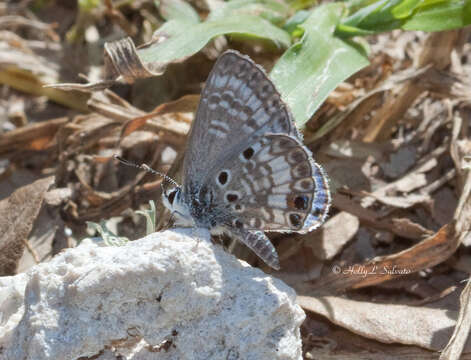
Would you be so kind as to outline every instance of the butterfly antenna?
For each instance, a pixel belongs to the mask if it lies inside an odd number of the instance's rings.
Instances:
[[[129,166],[144,170],[152,174],[161,176],[162,177],[167,181],[175,185],[176,186],[180,186],[177,182],[168,176],[164,174],[149,167],[148,165],[144,164],[139,164],[131,162],[117,155],[113,155],[113,157],[123,164]]]

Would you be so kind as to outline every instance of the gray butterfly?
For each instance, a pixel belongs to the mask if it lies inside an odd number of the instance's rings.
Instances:
[[[217,61],[208,77],[190,133],[183,163],[183,185],[165,190],[162,201],[176,219],[176,225],[208,228],[212,234],[227,234],[245,244],[273,269],[280,269],[277,252],[263,231],[293,232],[306,233],[318,227],[325,221],[331,201],[327,178],[321,167],[313,160],[310,152],[301,142],[299,134],[286,105],[265,72],[249,58],[235,51],[226,51]]]

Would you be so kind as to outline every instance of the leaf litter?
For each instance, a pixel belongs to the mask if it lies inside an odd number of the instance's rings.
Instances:
[[[471,359],[470,325],[470,170],[471,38],[469,28],[433,33],[394,31],[368,37],[370,64],[336,87],[325,99],[301,99],[313,108],[320,106],[314,116],[305,115],[304,142],[313,150],[317,162],[326,167],[333,191],[333,209],[328,221],[318,231],[302,236],[294,234],[270,235],[280,256],[283,269],[275,274],[297,290],[299,303],[309,315],[302,329],[304,357],[330,359],[436,359]],[[161,179],[138,169],[121,166],[112,155],[118,155],[135,163],[148,165],[179,180],[181,156],[202,86],[213,61],[228,47],[239,49],[267,67],[283,86],[285,96],[296,98],[298,89],[279,69],[296,50],[292,48],[276,63],[291,41],[286,32],[268,32],[283,19],[285,8],[257,3],[245,12],[211,3],[209,8],[183,2],[162,1],[159,9],[148,1],[131,4],[108,1],[90,10],[64,7],[53,1],[33,11],[24,4],[0,12],[0,81],[3,85],[0,106],[0,180],[4,189],[0,205],[5,228],[0,239],[2,276],[20,272],[74,244],[87,235],[86,221],[99,222],[105,218],[117,219],[118,234],[134,239],[145,232],[145,222],[128,209],[145,209],[149,199],[155,199],[161,228],[169,221],[160,204]],[[166,51],[191,40],[182,24],[200,27],[204,33],[207,18],[221,28],[196,38],[195,43],[170,56]],[[214,37],[239,31],[236,23],[223,20],[243,13],[252,32],[264,25],[263,37],[238,36]],[[236,255],[271,272],[237,242],[229,246]],[[136,90],[147,80],[153,87],[150,93]],[[295,114],[303,114],[303,105],[294,98]],[[87,84],[79,84],[79,74],[84,74]],[[23,183],[16,179],[27,170]],[[136,106],[146,100],[149,108]],[[343,70],[354,73],[357,65]]]

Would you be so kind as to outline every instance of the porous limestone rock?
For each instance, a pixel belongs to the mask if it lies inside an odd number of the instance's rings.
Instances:
[[[37,265],[25,274],[0,279],[0,360],[74,359],[92,357],[96,359],[159,359],[225,359],[287,359],[301,359],[300,325],[304,318],[304,313],[296,303],[294,291],[282,282],[238,260],[210,241],[208,231],[191,229],[176,229],[150,235],[120,247],[103,247],[90,242],[60,253],[48,262]]]

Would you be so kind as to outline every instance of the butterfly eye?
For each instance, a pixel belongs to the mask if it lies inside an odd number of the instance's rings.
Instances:
[[[178,193],[178,189],[175,189],[171,191],[167,198],[169,202],[172,206],[174,201],[177,191]]]

